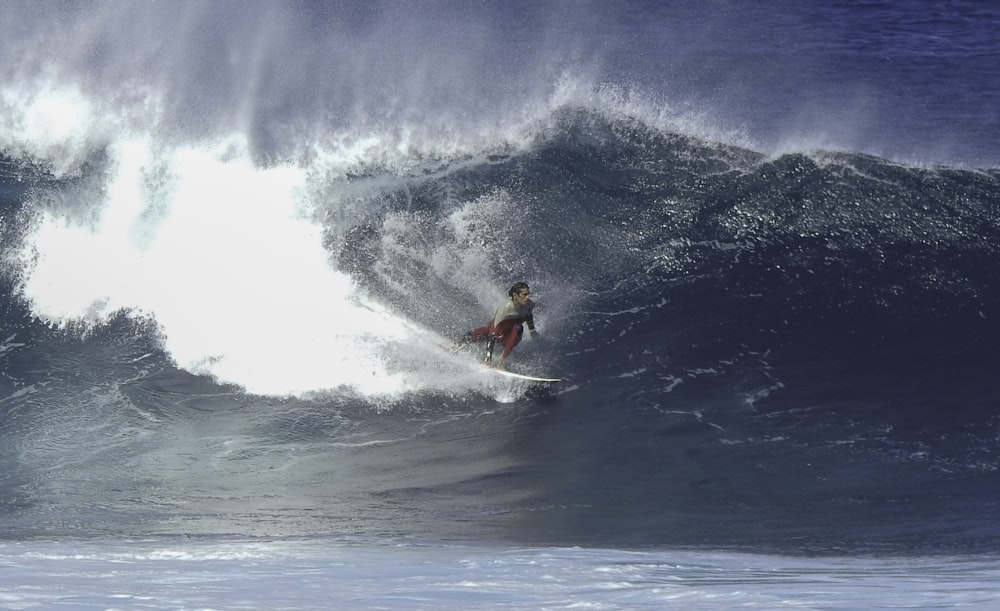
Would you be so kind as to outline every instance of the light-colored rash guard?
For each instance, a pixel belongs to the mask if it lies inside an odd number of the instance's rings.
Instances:
[[[514,304],[512,300],[505,302],[498,307],[493,321],[493,326],[495,330],[501,328],[501,322],[517,320],[513,324],[517,324],[528,321],[529,330],[533,328],[533,315],[534,303],[529,299],[524,306],[518,306]],[[512,324],[509,324],[504,326],[509,328]]]

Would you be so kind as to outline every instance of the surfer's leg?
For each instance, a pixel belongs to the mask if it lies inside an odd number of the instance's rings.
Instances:
[[[509,331],[504,338],[502,359],[506,359],[515,346],[522,340],[524,329],[520,324],[516,329]]]
[[[487,343],[486,350],[484,356],[484,364],[490,364],[492,363],[494,348],[496,339],[494,335],[490,335]]]
[[[467,344],[481,342],[489,339],[492,335],[492,322],[484,326],[479,327],[468,332],[461,337],[459,341],[460,344]]]

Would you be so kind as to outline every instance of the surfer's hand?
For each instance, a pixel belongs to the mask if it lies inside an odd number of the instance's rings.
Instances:
[[[536,330],[530,330],[530,336],[533,338],[537,338],[539,335],[538,331]]]

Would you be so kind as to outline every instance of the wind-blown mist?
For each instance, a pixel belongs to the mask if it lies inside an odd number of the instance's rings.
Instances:
[[[732,142],[733,133],[769,154],[821,147],[860,150],[917,162],[992,165],[1000,121],[984,85],[996,81],[996,63],[989,60],[998,43],[993,10],[959,3],[933,8],[936,37],[928,38],[919,21],[873,5],[863,8],[735,5],[717,0],[697,4],[632,1],[611,6],[601,2],[407,3],[216,2],[6,3],[2,10],[2,141],[7,152],[22,150],[64,167],[67,148],[81,156],[125,127],[185,140],[244,134],[256,159],[296,158],[316,149],[350,153],[366,161],[403,150],[430,154],[483,148],[500,134],[510,135],[562,104],[625,103],[626,110],[662,125]],[[865,35],[881,27],[894,32],[892,37]],[[869,60],[870,46],[878,45],[878,62]]]
[[[248,136],[253,153],[267,158],[299,155],[311,145],[349,147],[364,139],[392,137],[391,146],[420,148],[426,140],[448,143],[523,117],[524,108],[552,93],[568,70],[579,74],[581,50],[558,12],[533,4],[409,3],[119,2],[115,3],[21,3],[4,7],[3,68],[7,138],[29,149],[41,130],[56,138],[83,140],[77,146],[95,145],[121,127],[158,131],[172,137],[203,139],[238,132]]]

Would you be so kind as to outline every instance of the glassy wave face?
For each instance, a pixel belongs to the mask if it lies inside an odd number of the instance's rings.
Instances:
[[[319,15],[297,5],[230,12],[217,40],[199,34],[229,5],[178,4],[182,20],[168,21],[161,6],[8,8],[10,23],[21,23],[20,64],[6,66],[0,195],[3,260],[0,404],[0,535],[8,539],[166,535],[341,536],[508,541],[534,545],[699,546],[833,553],[846,550],[910,553],[994,550],[998,540],[998,429],[1000,178],[977,143],[958,162],[906,163],[921,135],[890,139],[900,154],[873,155],[869,147],[799,147],[726,124],[726,107],[693,113],[664,93],[625,87],[534,40],[516,52],[493,53],[513,22],[469,9],[446,14],[449,36],[475,37],[478,56],[452,57],[447,36],[407,57],[414,26],[392,5]],[[517,279],[531,284],[540,337],[523,341],[508,361],[513,370],[567,378],[546,389],[489,375],[471,352],[451,351],[453,340],[486,321]],[[574,40],[553,12],[527,20],[564,42]],[[131,18],[146,37],[117,35],[110,24]],[[602,22],[596,8],[573,23],[590,34]],[[38,43],[54,33],[70,37],[72,52]],[[652,36],[619,14],[614,26]]]

